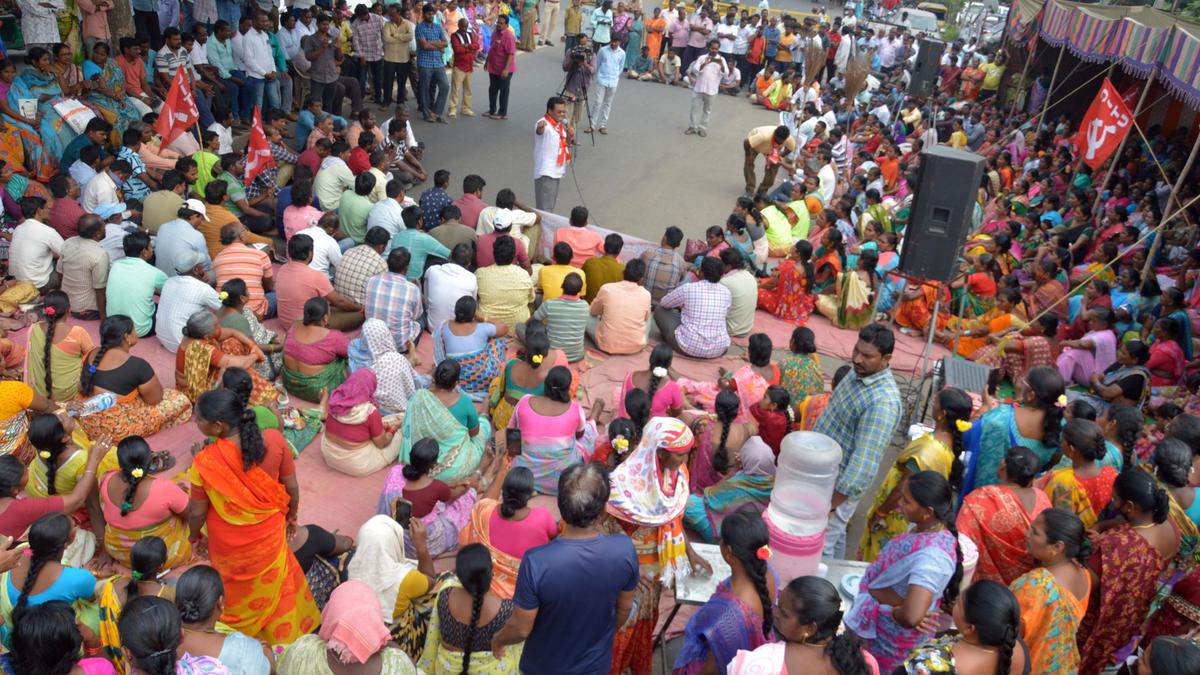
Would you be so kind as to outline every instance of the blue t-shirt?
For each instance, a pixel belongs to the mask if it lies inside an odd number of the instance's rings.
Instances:
[[[90,600],[94,597],[96,580],[93,574],[87,570],[64,566],[58,579],[48,588],[37,594],[30,596],[28,604],[34,606],[53,601],[61,601],[70,604],[78,600]],[[14,607],[21,595],[20,589],[14,586],[10,576],[6,576],[7,592]]]
[[[621,592],[635,590],[639,579],[637,556],[631,540],[624,535],[605,535],[587,539],[559,539],[527,551],[521,562],[513,601],[516,607],[539,611],[532,630],[525,642],[520,664],[522,673],[586,674],[606,673],[610,670],[616,617],[616,599]]]

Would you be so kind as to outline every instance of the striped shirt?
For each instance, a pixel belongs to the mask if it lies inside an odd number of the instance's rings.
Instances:
[[[271,261],[265,252],[238,242],[234,242],[223,249],[213,261],[218,288],[230,279],[239,278],[245,282],[249,298],[247,305],[260,319],[265,316],[268,306],[262,280],[272,278],[273,274]]]
[[[866,493],[876,475],[884,452],[888,446],[902,415],[903,407],[899,392],[891,370],[886,370],[861,378],[852,372],[835,389],[826,408],[817,421],[813,431],[829,436],[842,447],[843,453],[834,490],[851,500],[856,500]]]
[[[533,318],[546,323],[551,348],[562,349],[571,363],[581,360],[584,355],[584,337],[589,318],[589,304],[577,296],[562,295],[561,297],[543,302],[533,314]]]
[[[403,275],[390,272],[385,272],[368,280],[365,287],[364,311],[367,319],[377,318],[384,321],[388,326],[399,349],[405,351],[409,342],[417,339],[422,329],[417,320],[422,313],[421,293],[418,287],[406,279]]]

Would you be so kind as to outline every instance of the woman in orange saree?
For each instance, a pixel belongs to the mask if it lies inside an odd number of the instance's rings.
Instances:
[[[957,344],[957,353],[966,359],[988,345],[988,336],[1001,334],[1013,330],[1020,330],[1026,327],[1025,320],[1016,313],[1021,299],[1019,292],[1009,287],[998,290],[995,301],[995,307],[985,315],[970,319],[964,319],[959,330],[954,329],[959,326],[956,316],[945,323],[945,330],[935,331],[935,338],[953,349]]]
[[[936,282],[923,282],[919,284],[910,283],[903,291],[899,302],[895,310],[894,321],[901,329],[902,333],[921,335],[930,328],[934,307],[938,300],[940,294],[942,307],[946,307],[949,300],[949,293],[944,284]]]
[[[1040,467],[1040,461],[1033,451],[1021,446],[1015,446],[1009,450],[999,468],[1000,484],[977,488],[968,493],[963,500],[957,519],[958,532],[970,538],[978,548],[978,561],[973,579],[988,579],[1008,585],[1033,568],[1035,562],[1028,550],[1026,538],[1033,520],[1052,504],[1045,493],[1032,486],[1033,479]]]
[[[196,541],[202,526],[207,526],[209,558],[222,577],[226,592],[226,605],[221,620],[231,628],[271,645],[289,644],[315,629],[321,618],[304,573],[287,543],[295,526],[299,502],[299,490],[292,456],[279,430],[258,431],[253,415],[248,415],[237,394],[223,389],[202,393],[196,404],[196,423],[203,435],[217,438],[197,454],[188,475],[192,484],[189,517],[192,541]]]

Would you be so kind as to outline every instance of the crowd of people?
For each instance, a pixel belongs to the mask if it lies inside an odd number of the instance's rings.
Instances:
[[[107,0],[79,0],[73,26],[32,7],[23,18],[26,63],[0,62],[0,178],[7,277],[0,289],[0,645],[0,668],[17,675],[96,673],[651,673],[662,593],[714,572],[713,544],[730,573],[687,621],[674,673],[1199,673],[1200,535],[1200,377],[1192,332],[1200,327],[1194,181],[1180,180],[1184,130],[1152,129],[1093,172],[1072,142],[1079,114],[1043,120],[1049,78],[1008,72],[1006,51],[956,42],[947,46],[933,97],[907,97],[915,37],[904,28],[700,7],[571,6],[562,13],[566,85],[534,125],[535,209],[477,175],[431,169],[409,121],[408,89],[427,123],[471,115],[470,72],[482,60],[490,76],[488,117],[504,119],[517,51],[555,43],[558,3],[327,5],[197,0],[133,4],[136,37],[110,34]],[[706,137],[713,97],[722,89],[773,112],[744,138],[744,194],[704,233],[666,227],[657,245],[595,230],[581,205],[560,225],[548,221],[589,97],[593,130],[604,133],[619,80],[647,77],[692,88],[690,134]],[[973,152],[986,162],[958,272],[946,282],[897,275],[924,149],[940,143]],[[301,520],[297,455],[307,447],[347,480],[386,473],[375,513],[350,537]],[[906,336],[928,338],[993,373],[984,392],[942,386],[930,395],[929,416],[903,433],[907,409],[890,362]],[[162,144],[154,113],[180,69],[191,83],[204,132]],[[246,155],[233,144],[258,107],[274,165],[247,181]],[[184,473],[158,434],[188,423],[202,435]],[[816,336],[832,331],[854,351],[827,385]],[[629,364],[613,391],[589,390],[588,359]],[[855,586],[822,579],[821,558],[867,563]],[[141,340],[174,355],[173,381],[162,382]],[[393,111],[381,124],[364,100]]]

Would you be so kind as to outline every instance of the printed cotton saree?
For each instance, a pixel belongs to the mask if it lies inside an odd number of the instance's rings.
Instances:
[[[432,477],[447,483],[454,483],[463,480],[477,468],[492,436],[492,429],[486,419],[480,419],[478,433],[474,436],[453,416],[442,402],[428,390],[418,390],[409,401],[402,428],[403,441],[397,461],[404,465],[409,462],[413,444],[425,438],[432,438],[438,442],[440,450],[437,464],[433,467]]]
[[[1077,631],[1087,609],[1092,578],[1088,576],[1088,593],[1078,599],[1066,588],[1058,584],[1054,576],[1046,568],[1039,567],[1019,577],[1010,586],[1020,605],[1022,622],[1022,633],[1031,655],[1031,673],[1078,673],[1080,657],[1076,639]]]
[[[1032,522],[1040,512],[1051,506],[1048,497],[1039,490],[1035,490],[1035,502],[1031,512],[1026,512],[1020,501],[1010,488],[1000,485],[980,487],[965,496],[957,518],[957,530],[977,544],[978,560],[973,579],[988,579],[1008,585],[1021,575],[1033,568],[1034,560],[1027,550],[1026,537]]]
[[[858,559],[867,562],[873,561],[889,540],[908,531],[910,525],[898,508],[889,511],[883,521],[875,521],[876,512],[899,485],[904,467],[909,465],[913,473],[928,470],[936,471],[944,477],[948,477],[954,458],[953,451],[929,433],[909,442],[889,470],[875,497],[874,502],[867,516],[868,527],[864,529],[858,552]]]
[[[446,358],[453,358],[461,366],[458,387],[461,392],[476,402],[484,400],[488,395],[491,384],[496,377],[503,375],[508,345],[506,338],[491,338],[482,349],[461,353],[447,353],[443,337],[443,329],[440,325],[432,334],[434,339],[434,362],[439,363]]]

